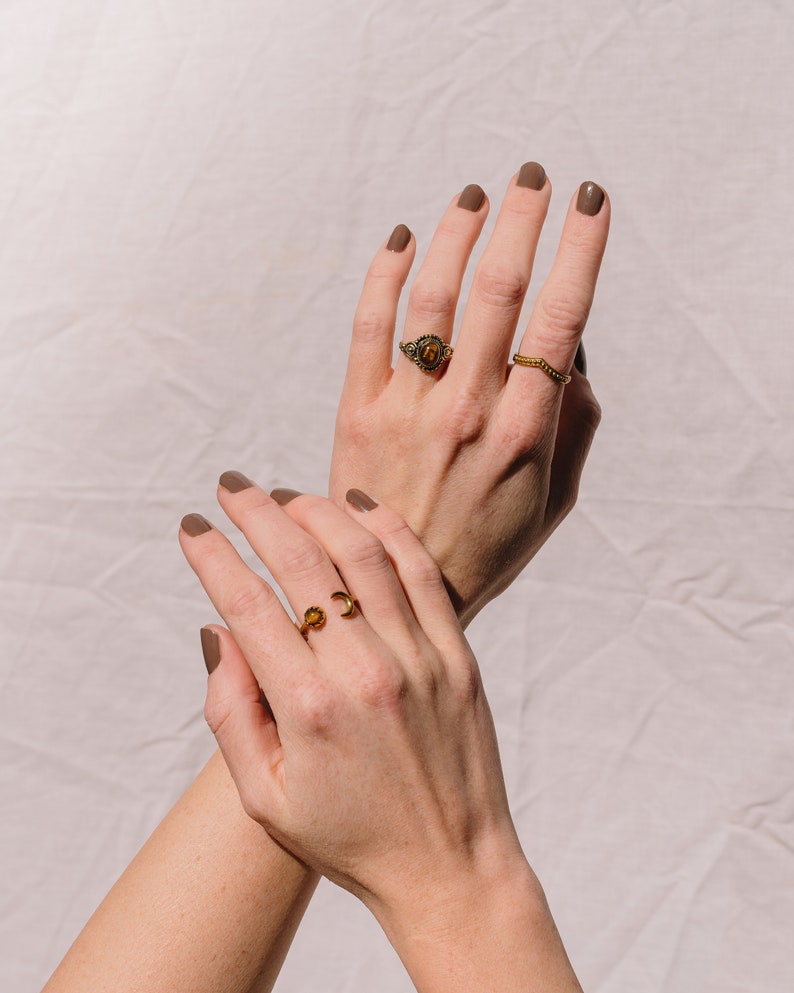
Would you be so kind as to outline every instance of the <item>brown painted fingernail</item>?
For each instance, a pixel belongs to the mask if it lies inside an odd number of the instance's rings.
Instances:
[[[576,369],[583,375],[587,376],[587,361],[584,347],[582,342],[580,342],[575,356],[574,363]]]
[[[205,518],[201,515],[196,513],[191,513],[182,518],[181,525],[182,530],[191,537],[195,537],[205,533],[212,529],[212,524]]]
[[[212,674],[221,662],[220,652],[220,641],[216,632],[210,628],[204,627],[200,631],[202,651],[208,674]]]
[[[297,497],[301,495],[300,491],[288,488],[275,488],[270,493],[271,498],[281,506],[284,506]]]
[[[478,211],[482,205],[485,199],[485,192],[478,184],[471,184],[466,186],[460,195],[457,204],[458,207],[474,212]]]
[[[356,488],[352,488],[346,492],[346,499],[353,507],[362,512],[367,512],[375,509],[379,504],[361,490]]]
[[[399,224],[394,229],[387,243],[386,247],[390,252],[399,253],[403,252],[410,242],[411,236],[411,231],[405,224]]]
[[[219,477],[219,483],[223,488],[232,493],[236,493],[251,487],[255,484],[239,471],[226,471]]]
[[[528,162],[523,164],[519,172],[516,185],[522,187],[538,191],[542,189],[545,184],[546,178],[546,174],[544,169],[538,162]]]
[[[599,186],[593,182],[588,181],[581,184],[579,189],[577,201],[577,210],[581,213],[588,216],[594,216],[598,214],[604,202],[605,196],[604,190]]]

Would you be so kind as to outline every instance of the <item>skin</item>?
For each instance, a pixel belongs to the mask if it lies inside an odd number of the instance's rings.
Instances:
[[[550,191],[548,180],[540,191],[518,187],[513,176],[492,237],[478,266],[452,362],[430,377],[401,354],[390,371],[397,300],[416,252],[413,236],[402,253],[380,248],[368,273],[354,323],[350,363],[339,410],[330,481],[331,496],[342,505],[347,487],[356,486],[397,509],[439,562],[463,624],[508,583],[543,542],[575,500],[580,474],[600,415],[588,381],[571,366],[587,318],[609,227],[609,198],[595,217],[569,209],[553,271],[539,293],[520,352],[544,357],[556,369],[572,372],[572,383],[561,389],[537,369],[506,368]],[[245,812],[223,759],[216,754],[140,851],[87,924],[44,989],[49,993],[83,990],[164,993],[181,987],[199,993],[263,992],[271,988],[319,876],[279,845]],[[448,341],[464,268],[489,208],[486,198],[477,212],[449,204],[411,291],[403,341],[434,327]]]
[[[346,488],[354,484],[404,514],[441,569],[463,625],[515,578],[575,503],[582,469],[601,414],[587,379],[572,366],[591,305],[609,228],[610,208],[608,197],[595,217],[581,213],[572,198],[553,269],[539,292],[518,350],[523,355],[544,357],[555,369],[573,376],[564,389],[538,370],[508,365],[552,188],[547,178],[540,192],[520,187],[513,176],[505,195],[494,231],[476,270],[451,361],[436,373],[424,374],[402,357],[392,370],[391,359],[398,298],[415,253],[414,241],[401,253],[380,252],[373,260],[355,317],[348,369],[337,420],[329,495],[341,505]],[[477,212],[462,210],[453,199],[441,220],[424,263],[411,288],[403,341],[431,331],[449,342],[465,266],[489,211],[487,197]]]
[[[205,713],[250,816],[302,861],[360,897],[380,921],[419,991],[542,990],[580,991],[539,884],[523,854],[510,815],[492,720],[476,664],[435,563],[402,520],[382,504],[368,512],[344,511],[322,498],[300,496],[285,511],[253,484],[242,491],[219,493],[223,508],[282,587],[294,611],[312,601],[328,612],[322,629],[308,631],[305,641],[272,589],[245,564],[228,540],[214,528],[195,538],[182,533],[182,549],[232,634],[214,628],[221,642],[220,663],[210,675]],[[351,589],[363,590],[361,611],[346,619],[320,591],[338,588],[341,574]]]

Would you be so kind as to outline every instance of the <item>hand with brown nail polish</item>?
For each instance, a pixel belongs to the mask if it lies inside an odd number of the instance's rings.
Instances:
[[[600,418],[600,410],[586,376],[580,339],[589,314],[609,228],[610,203],[603,189],[593,182],[583,183],[570,204],[554,266],[540,291],[516,350],[514,342],[552,189],[545,170],[537,163],[527,162],[510,182],[492,235],[477,266],[452,356],[429,371],[393,349],[399,296],[413,260],[415,243],[394,235],[372,263],[355,317],[346,381],[338,413],[330,485],[331,498],[341,504],[349,487],[358,486],[396,508],[408,521],[439,564],[464,623],[513,580],[572,507],[588,451]],[[482,188],[472,183],[451,201],[410,291],[402,343],[419,342],[424,334],[449,344],[466,266],[489,210]],[[513,353],[542,360],[558,378],[540,368],[510,364]]]
[[[179,534],[183,551],[229,630],[219,626],[202,629],[202,648],[209,677],[205,713],[247,811],[287,852],[360,898],[380,922],[420,992],[473,993],[486,989],[524,989],[527,975],[533,988],[581,993],[538,880],[521,848],[509,810],[494,728],[478,669],[435,563],[399,515],[361,490],[349,489],[344,510],[327,499],[280,490],[276,501],[239,473],[223,473],[218,500],[280,588],[289,608],[218,530]],[[292,617],[306,619],[299,631]]]

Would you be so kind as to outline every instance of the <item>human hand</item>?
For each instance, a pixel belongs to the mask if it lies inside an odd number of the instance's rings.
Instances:
[[[539,292],[518,351],[523,355],[543,357],[553,368],[573,377],[564,388],[537,369],[507,365],[552,189],[542,168],[530,162],[510,182],[491,238],[478,265],[451,360],[434,372],[423,372],[401,353],[391,366],[398,299],[415,254],[415,240],[402,225],[378,252],[369,270],[355,317],[347,375],[338,412],[329,493],[342,506],[347,488],[355,483],[402,514],[441,568],[459,616],[464,624],[511,582],[573,506],[583,466],[601,414],[588,380],[574,364],[590,308],[609,228],[610,203],[600,186],[585,182],[571,203],[552,270]],[[488,213],[488,201],[479,187],[468,187],[446,210],[410,292],[403,342],[431,332],[449,343],[466,264]]]
[[[195,517],[187,519],[179,535],[184,553],[231,632],[215,629],[222,662],[209,681],[206,713],[248,813],[290,852],[374,905],[398,907],[406,893],[441,892],[446,881],[498,852],[505,864],[523,861],[508,809],[493,726],[475,660],[465,640],[435,564],[402,520],[382,504],[366,514],[348,507],[348,513],[320,497],[300,496],[284,509],[238,474],[223,474],[218,501],[281,586],[297,617],[315,603],[327,614],[326,624],[303,638],[269,586],[245,565],[230,543],[213,527],[196,534]],[[361,608],[344,618],[345,602],[330,595],[343,588],[361,596]],[[271,709],[260,704],[260,686]]]
[[[224,473],[218,495],[222,506],[278,581],[297,616],[312,619],[308,607],[320,607],[327,617],[321,627],[306,627],[304,640],[269,585],[247,567],[227,539],[196,514],[182,520],[181,547],[231,632],[217,626],[202,631],[209,678],[205,712],[248,813],[292,854],[360,896],[376,915],[420,991],[467,993],[484,989],[580,991],[539,884],[521,850],[509,813],[493,726],[476,662],[465,640],[436,566],[403,521],[393,512],[354,492],[344,511],[320,497],[299,496],[283,508],[239,473]],[[351,612],[349,597],[358,592],[362,604]]]

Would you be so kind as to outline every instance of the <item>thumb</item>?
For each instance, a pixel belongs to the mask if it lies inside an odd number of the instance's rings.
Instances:
[[[231,633],[217,625],[201,628],[201,643],[209,676],[204,712],[205,718],[216,739],[240,795],[243,807],[250,816],[261,822],[266,820],[276,785],[282,754],[281,743],[275,719],[254,675]]]

